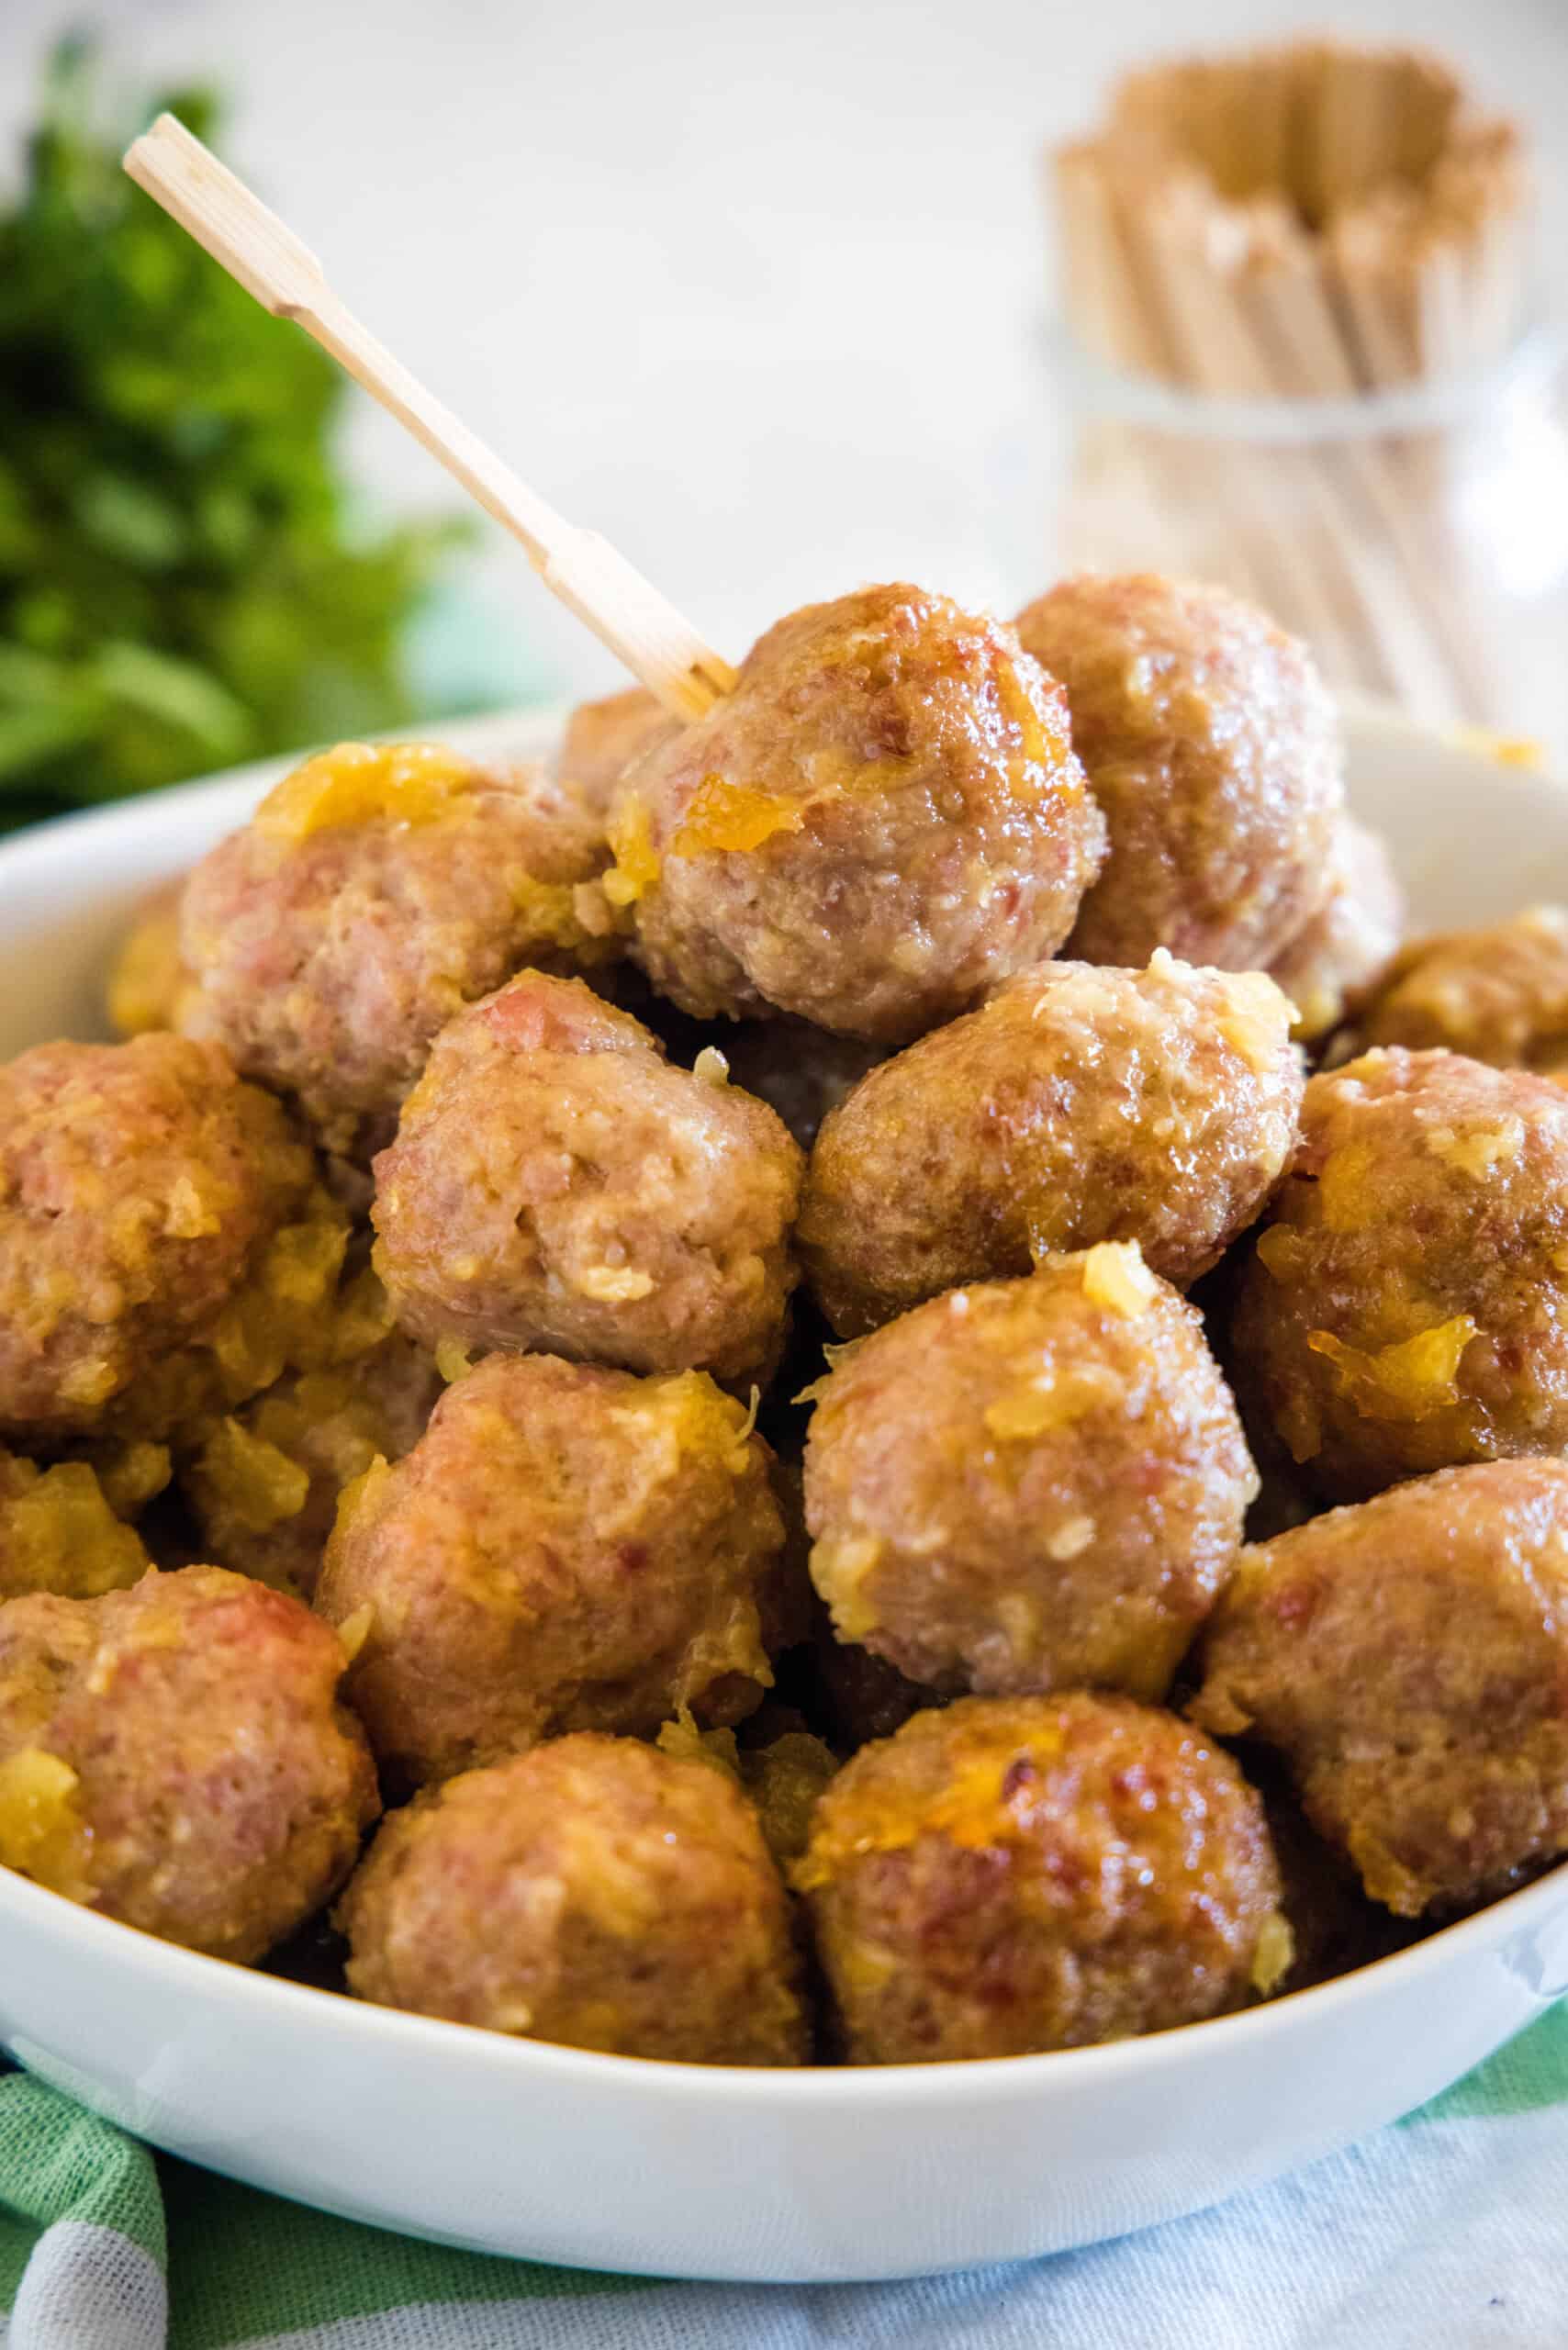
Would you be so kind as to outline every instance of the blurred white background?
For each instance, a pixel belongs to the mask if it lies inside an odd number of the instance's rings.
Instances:
[[[230,154],[320,252],[339,287],[375,330],[571,517],[604,529],[732,654],[785,608],[868,576],[913,576],[1009,610],[1049,576],[1049,507],[1064,436],[1040,351],[1048,271],[1037,178],[1041,145],[1092,120],[1109,78],[1142,53],[1260,39],[1323,22],[1284,0],[797,0],[788,7],[706,0],[667,8],[616,0],[100,0],[109,62],[131,84],[216,76],[234,97]],[[1428,39],[1469,60],[1484,92],[1531,119],[1552,177],[1568,137],[1568,4],[1551,0],[1391,0],[1338,12],[1341,29]],[[520,691],[614,684],[615,666],[546,597],[498,533],[484,556],[475,655],[504,646]],[[45,43],[95,14],[82,0],[0,0],[0,105],[7,173]],[[365,403],[354,424],[354,463],[377,495],[398,504],[440,506],[449,487],[430,459]]]

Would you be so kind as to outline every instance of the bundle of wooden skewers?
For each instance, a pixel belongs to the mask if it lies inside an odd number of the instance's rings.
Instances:
[[[1131,74],[1115,91],[1105,129],[1051,155],[1047,182],[1059,240],[1064,308],[1077,343],[1115,376],[1173,387],[1165,410],[1105,396],[1083,453],[1085,468],[1070,555],[1121,563],[1135,537],[1145,557],[1226,578],[1308,634],[1335,679],[1394,694],[1431,719],[1506,722],[1507,677],[1478,602],[1488,592],[1456,517],[1487,377],[1504,368],[1526,318],[1532,202],[1528,147],[1518,123],[1483,111],[1451,67],[1422,51],[1316,40],[1230,59],[1170,62]]]

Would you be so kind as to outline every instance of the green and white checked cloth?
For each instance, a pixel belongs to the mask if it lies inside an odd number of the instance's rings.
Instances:
[[[0,2079],[0,2293],[7,2350],[811,2350],[821,2344],[867,2345],[875,2350],[1560,2350],[1568,2341],[1568,2007],[1557,2009],[1442,2098],[1364,2145],[1196,2218],[1053,2260],[891,2286],[757,2288],[644,2282],[457,2254],[321,2216],[161,2157],[24,2074]]]

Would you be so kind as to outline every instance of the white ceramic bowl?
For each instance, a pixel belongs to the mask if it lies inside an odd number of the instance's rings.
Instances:
[[[232,2176],[346,2215],[465,2245],[610,2269],[754,2281],[869,2279],[1040,2254],[1169,2220],[1327,2153],[1421,2103],[1492,2051],[1568,1985],[1568,1865],[1465,1922],[1335,1983],[1249,2012],[1141,2041],[1053,2055],[945,2066],[783,2073],[673,2066],[574,2052],[363,2006],[160,1944],[0,1871],[0,2035],[24,2064],[148,2139]],[[50,827],[0,849],[0,1054],[55,1034],[95,1034],[104,958],[131,901],[230,828],[280,770],[273,767]],[[1420,924],[1482,919],[1568,889],[1568,791],[1413,731],[1393,714],[1361,706],[1349,711],[1353,804],[1390,836]],[[544,748],[552,722],[534,714],[453,731],[465,748]]]

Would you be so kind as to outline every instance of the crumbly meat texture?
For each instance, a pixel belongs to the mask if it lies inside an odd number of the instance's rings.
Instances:
[[[1109,857],[1082,906],[1068,951],[1087,962],[1139,965],[1159,946],[1188,960],[1235,969],[1269,967],[1316,910],[1342,795],[1342,757],[1336,711],[1305,645],[1278,629],[1260,609],[1221,588],[1145,574],[1070,577],[1026,609],[1015,623],[1025,648],[1067,688],[1074,744],[1109,825]]]
[[[818,1798],[808,1850],[791,1877],[805,1895],[848,2060],[875,2064],[999,2057],[1081,2045],[1166,2029],[1235,2009],[1282,1975],[1290,1950],[1262,1806],[1229,1758],[1173,1716],[1125,1700],[1075,1693],[1059,1697],[962,1699],[945,1711],[919,1713],[891,1739],[862,1749]]]
[[[577,705],[571,712],[550,768],[560,790],[586,827],[591,827],[601,844],[607,837],[616,789],[630,765],[655,744],[674,737],[681,729],[646,688],[635,687]]]
[[[1261,1210],[1291,1151],[1304,1079],[1286,1001],[1264,975],[1194,970],[1159,951],[1142,972],[1057,962],[1014,977],[982,1010],[943,1028],[873,1070],[823,1124],[811,1160],[796,1239],[815,1294],[841,1336],[860,1335],[928,1297],[969,1280],[1026,1273],[1038,1257],[1112,1239],[1137,1240],[1150,1269],[1183,1288],[1212,1265]]]
[[[1297,1150],[1244,1275],[1230,1338],[1237,1386],[1326,1497],[1361,1499],[1398,1480],[1468,1461],[1562,1450],[1568,1444],[1568,1095],[1546,1080],[1441,1052],[1375,1051],[1307,1085]]]
[[[827,1029],[897,1045],[972,1006],[992,985],[1062,945],[1103,854],[1103,824],[1071,747],[1066,699],[1004,625],[910,586],[868,588],[790,615],[762,637],[743,665],[735,688],[701,719],[649,750],[623,778],[612,816],[610,895],[632,906],[637,957],[660,992],[701,1018],[790,1013]]]
[[[1307,1043],[1317,1044],[1354,1011],[1384,977],[1398,947],[1406,916],[1405,898],[1382,837],[1344,815],[1338,823],[1329,862],[1329,889],[1326,901],[1273,965],[1271,974],[1296,1008],[1295,1035]]]
[[[237,1961],[255,1961],[331,1897],[346,1877],[379,1807],[372,1759],[359,1726],[337,1697],[344,1654],[333,1634],[297,1602],[224,1570],[197,1566],[146,1578],[94,1600],[33,1595],[0,1605],[0,1861],[104,1914],[194,1949]]]
[[[143,899],[117,949],[106,981],[105,1008],[110,1024],[122,1038],[161,1030],[194,1030],[199,1024],[194,1001],[197,984],[183,958],[180,942],[181,908],[186,877],[179,874]]]
[[[93,1465],[85,1460],[70,1460],[44,1466],[0,1448],[0,1601],[35,1591],[84,1599],[136,1583],[151,1563],[139,1534],[118,1516]]]
[[[318,1611],[360,1642],[347,1687],[383,1763],[403,1783],[441,1778],[575,1729],[650,1733],[685,1705],[705,1722],[733,1722],[755,1707],[771,1676],[764,1642],[784,1532],[764,1447],[741,1407],[700,1373],[647,1378],[543,1356],[488,1358],[445,1393],[421,1438],[398,1464],[378,1466],[344,1495],[315,1599]]]
[[[577,983],[529,972],[464,1014],[437,1041],[425,1077],[406,1103],[395,1143],[375,1161],[376,1264],[405,1328],[427,1344],[476,1350],[536,1348],[649,1371],[700,1368],[738,1382],[767,1372],[782,1342],[787,1300],[798,1276],[789,1247],[804,1161],[775,1113],[703,1063],[694,1072],[671,1066],[651,1032]]]
[[[531,1754],[454,1779],[386,1821],[337,1913],[351,1946],[347,1980],[359,1998],[499,2031],[619,2054],[678,2062],[784,2067],[807,2061],[807,2031],[786,1896],[750,1807],[722,1774],[630,1740],[586,1733],[558,1740]]]
[[[240,1400],[278,1374],[293,1326],[330,1292],[346,1244],[347,1221],[317,1187],[312,1156],[275,1100],[239,1080],[218,1046],[156,1034],[114,1046],[62,1043],[37,1046],[0,1069],[0,1430],[28,1449],[106,1430],[158,1437],[215,1399]]]
[[[1258,1740],[1282,1755],[1313,1827],[1352,1859],[1370,1895],[1406,1918],[1503,1892],[1528,1866],[1568,1848],[1568,1465],[1558,1460],[1513,1460],[1445,1471],[1334,1512],[1247,1552],[1205,1634],[1196,1718],[1221,1735]]]
[[[1559,1077],[1568,1071],[1568,908],[1541,904],[1498,923],[1415,941],[1398,957],[1383,987],[1357,1022],[1357,1040],[1364,1046],[1398,1046],[1412,1049],[1445,1048],[1498,1067],[1519,1067]]]
[[[805,1455],[812,1576],[844,1640],[862,1642],[914,1681],[943,1689],[1002,1695],[1090,1687],[1161,1698],[1229,1572],[1257,1483],[1232,1397],[1206,1344],[1198,1313],[1146,1269],[1135,1246],[1105,1243],[1082,1254],[1047,1258],[1030,1279],[955,1289],[848,1348],[819,1387]]]
[[[433,1036],[462,1009],[529,963],[570,969],[613,953],[613,920],[595,879],[608,852],[578,824],[563,821],[557,787],[531,768],[483,768],[433,745],[371,746],[349,744],[313,758],[273,791],[251,823],[214,848],[191,875],[183,901],[181,953],[200,983],[196,1015],[229,1049],[241,1072],[294,1099],[325,1147],[362,1157],[381,1139],[423,1067]]]
[[[203,1426],[182,1462],[178,1482],[207,1556],[309,1602],[314,1591],[342,1492],[377,1461],[400,1460],[421,1436],[444,1384],[430,1352],[393,1328],[366,1351],[290,1372],[236,1413]]]

